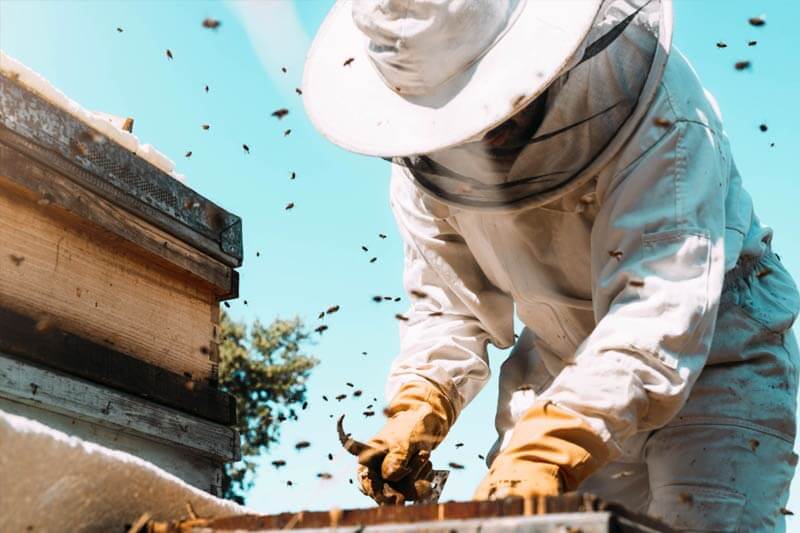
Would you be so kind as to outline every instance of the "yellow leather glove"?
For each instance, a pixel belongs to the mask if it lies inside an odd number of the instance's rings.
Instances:
[[[608,451],[602,440],[585,421],[573,414],[547,402],[537,404],[527,411],[516,424],[508,447],[495,458],[488,474],[481,483],[474,495],[473,500],[500,499],[511,496],[526,497],[540,495],[556,495],[576,489],[579,484],[608,460]]]
[[[407,500],[418,500],[425,497],[431,488],[429,477],[433,469],[429,460],[430,453],[443,439],[455,421],[455,410],[447,396],[438,386],[426,381],[415,381],[404,384],[390,403],[386,413],[389,418],[383,427],[367,444],[372,449],[359,455],[360,464],[358,474],[362,492],[381,504],[399,504]]]

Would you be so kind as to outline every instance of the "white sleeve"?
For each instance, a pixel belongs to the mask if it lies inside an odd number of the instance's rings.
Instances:
[[[400,322],[400,352],[392,365],[386,391],[389,399],[406,380],[427,379],[441,386],[450,398],[457,413],[478,393],[488,380],[490,373],[487,356],[487,342],[502,347],[513,345],[513,301],[489,281],[477,263],[464,240],[451,224],[449,208],[422,193],[405,174],[405,170],[393,164],[391,191],[391,206],[404,242],[404,285],[412,304],[405,316],[409,320]]]
[[[597,324],[590,336],[578,347],[573,361],[540,397],[583,415],[606,440],[613,457],[619,452],[621,443],[635,432],[659,428],[671,420],[683,406],[708,357],[725,273],[724,246],[725,204],[730,166],[727,145],[713,129],[694,120],[676,119],[668,127],[651,126],[647,134],[658,140],[625,167],[598,181],[599,211],[592,230],[593,305]]]

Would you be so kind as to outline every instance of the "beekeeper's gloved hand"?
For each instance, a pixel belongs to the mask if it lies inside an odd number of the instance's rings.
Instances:
[[[473,497],[474,500],[500,499],[511,496],[555,495],[576,489],[580,483],[604,464],[608,458],[608,451],[601,438],[579,417],[550,403],[538,403],[527,411],[515,425],[509,444],[495,459],[488,474],[481,483]]]
[[[359,455],[359,480],[362,492],[381,504],[399,504],[407,500],[418,500],[428,495],[431,489],[430,480],[432,469],[429,459],[430,453],[443,439],[455,420],[455,412],[451,402],[439,387],[428,381],[413,381],[403,385],[390,403],[386,413],[389,418],[383,428],[367,443],[372,449]]]

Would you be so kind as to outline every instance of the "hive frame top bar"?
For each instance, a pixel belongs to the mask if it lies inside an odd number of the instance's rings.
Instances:
[[[241,265],[243,254],[241,218],[218,206],[108,137],[9,77],[0,74],[0,142],[58,171],[81,186],[149,222],[177,238],[229,266],[236,267]]]

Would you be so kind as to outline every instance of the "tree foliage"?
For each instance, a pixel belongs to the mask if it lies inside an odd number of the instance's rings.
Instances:
[[[256,466],[254,459],[279,440],[281,423],[290,419],[297,419],[297,411],[305,400],[307,379],[311,370],[318,362],[315,358],[303,353],[303,345],[310,342],[311,333],[307,331],[301,319],[276,319],[266,327],[256,320],[249,329],[244,323],[231,320],[224,312],[221,318],[219,377],[220,388],[236,397],[238,420],[237,428],[241,436],[241,461],[227,465],[223,481],[224,497],[244,504],[244,493],[252,487]]]

